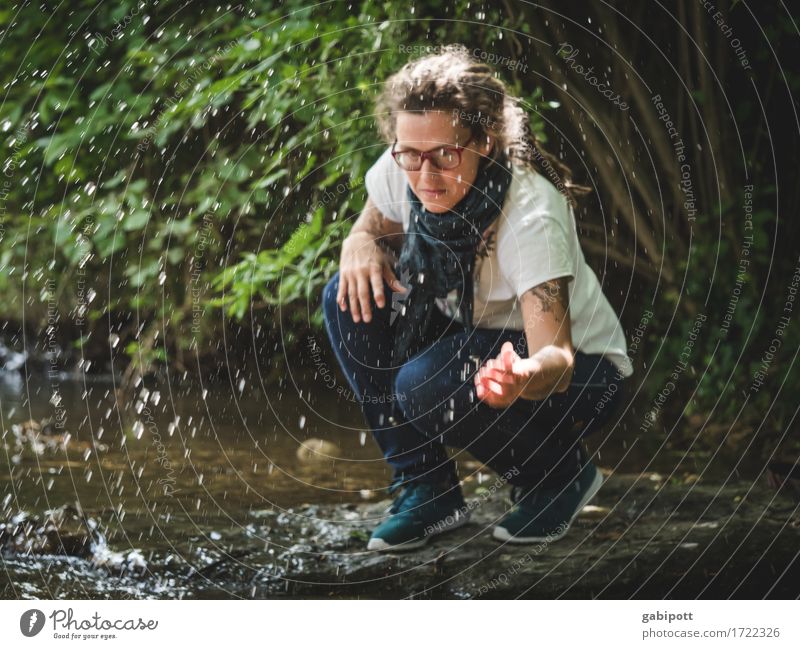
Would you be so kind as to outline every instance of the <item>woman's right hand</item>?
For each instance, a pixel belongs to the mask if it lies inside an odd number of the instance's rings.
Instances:
[[[375,240],[373,236],[365,232],[356,232],[344,239],[341,255],[337,299],[341,312],[347,310],[348,302],[354,322],[359,322],[362,317],[365,322],[370,322],[372,317],[370,294],[371,289],[378,308],[383,308],[386,303],[383,284],[384,278],[393,291],[404,293],[408,291],[397,278],[392,269],[390,256]]]

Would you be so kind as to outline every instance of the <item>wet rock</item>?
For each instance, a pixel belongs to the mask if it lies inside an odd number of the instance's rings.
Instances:
[[[325,440],[317,438],[310,438],[301,444],[298,448],[296,454],[299,461],[306,464],[313,463],[324,463],[331,462],[334,458],[341,457],[341,450],[335,443]]]
[[[110,549],[96,520],[85,515],[78,505],[65,505],[56,509],[46,511],[42,516],[31,515],[26,512],[17,513],[6,521],[0,521],[0,552],[4,557],[50,555],[60,555],[84,559],[94,568],[101,568],[114,572],[143,572],[148,568],[144,558],[136,549],[126,552],[116,552]]]
[[[24,367],[27,357],[27,352],[20,352],[8,347],[0,340],[0,373],[7,373],[16,372]]]
[[[35,453],[40,454],[48,450],[52,451],[65,448],[71,438],[68,432],[59,430],[48,420],[44,420],[40,423],[34,420],[29,420],[21,423],[12,425],[11,430],[17,448],[30,447]]]
[[[45,419],[40,422],[30,420],[12,425],[11,430],[15,453],[20,453],[26,449],[31,449],[37,456],[49,452],[64,451],[68,446],[77,451],[82,451],[89,448],[101,452],[107,451],[109,446],[97,440],[91,441],[83,441],[75,439],[68,431],[59,428],[49,420]]]
[[[68,505],[54,510],[49,510],[42,516],[36,516],[21,512],[11,517],[8,521],[0,522],[0,548],[4,554],[60,554],[86,558],[91,556],[92,552],[94,521],[84,520],[75,507]]]
[[[126,573],[143,574],[148,570],[148,565],[144,557],[140,551],[135,549],[125,552],[111,550],[106,544],[100,544],[95,547],[91,556],[91,563],[93,567],[105,569],[107,571],[117,574]]]

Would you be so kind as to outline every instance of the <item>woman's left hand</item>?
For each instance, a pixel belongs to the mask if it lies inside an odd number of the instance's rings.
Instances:
[[[517,354],[511,341],[507,341],[502,345],[500,354],[495,358],[490,359],[474,374],[474,381],[477,397],[489,406],[496,408],[504,408],[508,406],[521,396],[525,388],[536,369],[533,365],[537,363],[531,359],[524,359]]]

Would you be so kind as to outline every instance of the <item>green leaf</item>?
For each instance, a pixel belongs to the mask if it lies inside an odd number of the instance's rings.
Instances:
[[[124,231],[134,231],[142,229],[148,223],[150,216],[149,212],[141,209],[137,209],[123,219],[122,224]]]

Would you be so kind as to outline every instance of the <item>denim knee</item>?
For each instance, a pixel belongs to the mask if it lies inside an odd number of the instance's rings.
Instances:
[[[398,396],[398,404],[403,412],[408,418],[411,405],[410,405],[412,390],[415,382],[415,378],[409,368],[409,363],[405,363],[400,369],[396,371],[393,387],[393,394]]]
[[[398,370],[394,384],[394,393],[398,399],[398,404],[407,419],[417,422],[422,427],[423,432],[432,436],[439,434],[440,424],[446,423],[445,411],[449,409],[451,405],[449,397],[458,386],[449,379],[448,368],[443,369],[435,363],[435,359],[419,359],[411,360]],[[437,377],[432,376],[438,372]]]

